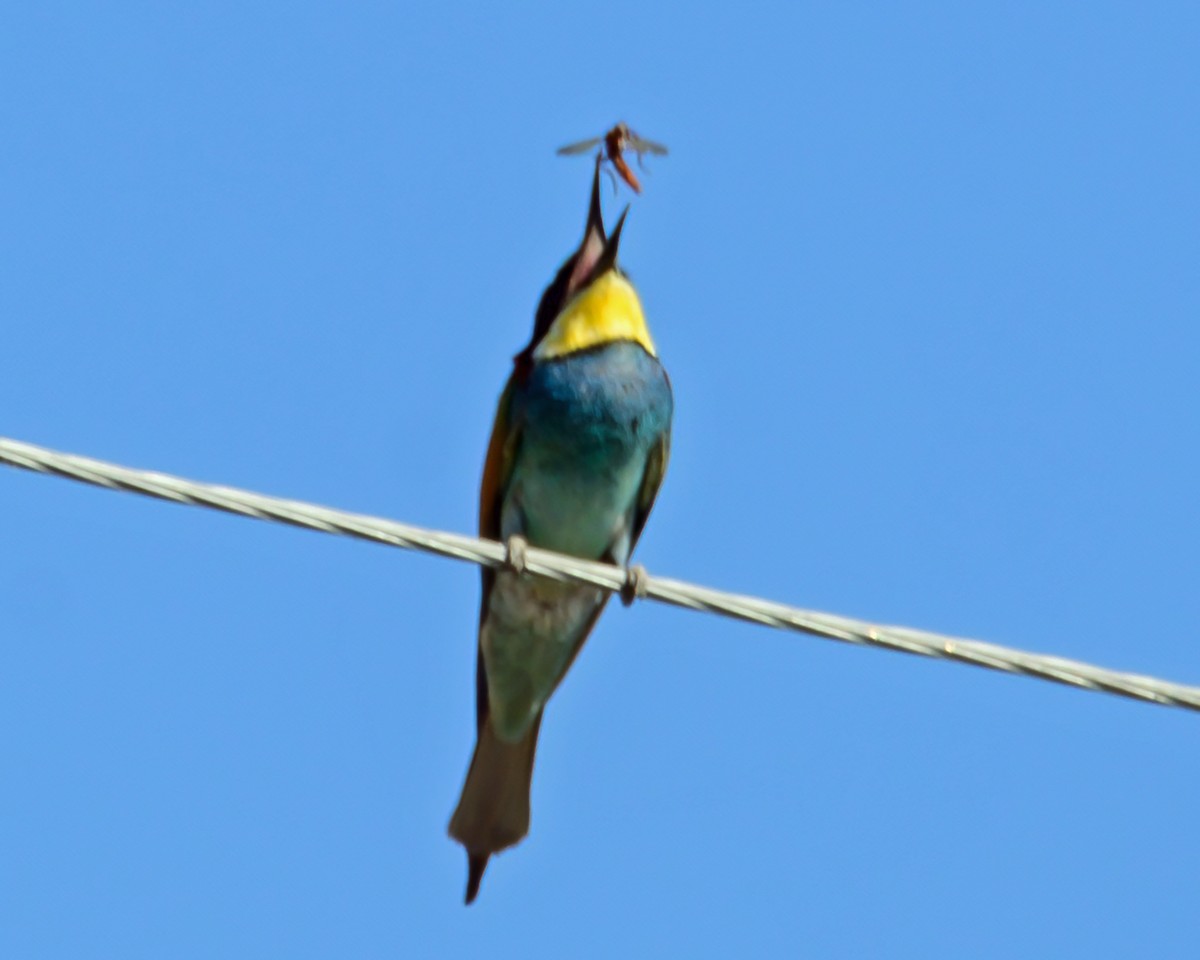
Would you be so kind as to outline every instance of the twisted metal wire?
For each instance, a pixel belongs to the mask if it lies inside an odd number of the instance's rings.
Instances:
[[[646,573],[643,568],[624,569],[528,546],[519,551],[522,570],[560,582],[583,584],[622,594],[628,603],[635,596],[764,625],[845,642],[954,661],[1163,705],[1200,711],[1200,688],[1140,675],[1109,670],[1078,661],[902,627],[880,625],[704,587]],[[425,529],[398,522],[260,494],[224,486],[199,483],[163,473],[137,470],[0,437],[0,464],[163,499],[444,556],[496,568],[512,565],[512,546],[466,536]]]

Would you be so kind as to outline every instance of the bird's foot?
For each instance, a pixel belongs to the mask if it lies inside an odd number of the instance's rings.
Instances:
[[[505,564],[510,571],[519,576],[525,572],[526,568],[527,541],[521,536],[514,534],[507,539],[506,544]]]
[[[645,567],[641,565],[635,565],[626,569],[626,579],[619,593],[621,601],[625,607],[630,607],[636,600],[646,596],[648,574]]]

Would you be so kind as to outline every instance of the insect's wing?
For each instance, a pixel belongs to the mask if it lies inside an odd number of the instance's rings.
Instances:
[[[640,153],[647,153],[658,156],[665,156],[669,153],[667,147],[659,143],[645,139],[635,135],[630,137],[627,143],[627,148]]]
[[[582,141],[559,148],[556,152],[559,155],[576,155],[590,152],[602,143],[603,138],[592,138],[587,140]]]

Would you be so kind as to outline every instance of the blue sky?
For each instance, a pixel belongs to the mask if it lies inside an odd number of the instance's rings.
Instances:
[[[552,151],[620,120],[672,147],[633,204],[622,247],[676,391],[672,468],[638,555],[655,572],[855,616],[961,634],[1192,682],[1200,681],[1196,482],[1200,291],[1200,14],[1194,4],[612,4],[582,6],[334,4],[38,4],[0,14],[0,434],[124,463],[459,531],[473,530],[477,483],[496,398],[544,284],[580,237],[590,170]],[[549,709],[540,746],[531,837],[493,863],[476,906],[463,909],[464,857],[444,832],[471,750],[477,571],[454,563],[0,470],[0,885],[0,956],[15,957],[800,955],[826,957],[1179,956],[1194,946],[1198,720],[1191,715],[950,665],[826,643],[656,606],[611,609]]]

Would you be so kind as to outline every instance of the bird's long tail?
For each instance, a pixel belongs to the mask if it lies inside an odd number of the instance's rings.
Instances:
[[[496,736],[488,720],[480,729],[475,750],[459,802],[449,825],[449,834],[466,848],[469,869],[465,903],[470,904],[475,899],[490,855],[518,843],[528,833],[530,818],[530,791],[535,753],[541,718],[540,711],[527,734],[517,743],[507,743]]]

